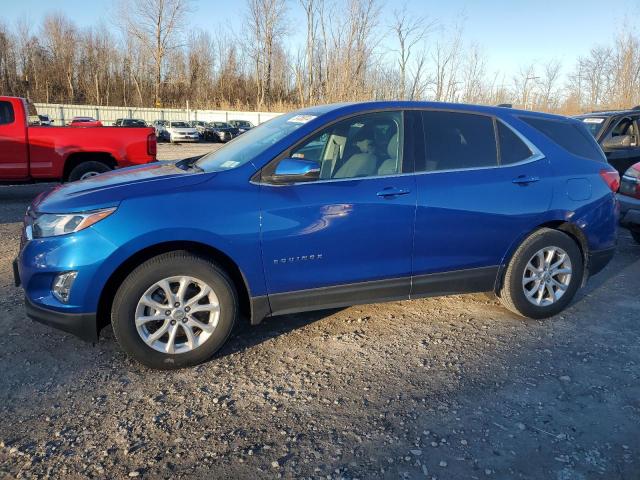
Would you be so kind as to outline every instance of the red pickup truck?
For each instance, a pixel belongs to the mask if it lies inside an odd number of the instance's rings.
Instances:
[[[148,163],[154,161],[156,156],[156,136],[153,128],[90,127],[84,128],[41,126],[31,125],[29,120],[38,118],[34,107],[23,98],[0,96],[0,182],[5,183],[46,180],[76,181],[117,168]]]

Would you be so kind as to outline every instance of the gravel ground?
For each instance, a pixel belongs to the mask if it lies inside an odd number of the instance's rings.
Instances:
[[[555,479],[640,479],[640,352],[639,331],[640,247],[622,230],[616,259],[579,293],[573,305],[560,316],[546,321],[522,320],[504,309],[488,295],[450,296],[277,317],[239,332],[215,359],[196,368],[173,372],[153,372],[131,361],[120,351],[108,327],[96,347],[26,319],[22,304],[22,291],[12,286],[11,261],[17,253],[21,214],[30,200],[43,186],[0,187],[0,326],[0,478],[318,478]],[[213,145],[178,146],[160,145],[160,158],[190,156]]]

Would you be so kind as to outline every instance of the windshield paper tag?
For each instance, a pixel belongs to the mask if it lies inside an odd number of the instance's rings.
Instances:
[[[585,123],[592,123],[599,124],[603,122],[605,120],[602,118],[584,118],[583,121]]]
[[[235,167],[240,164],[240,162],[231,160],[226,160],[228,161],[223,162],[220,166],[224,168],[228,168],[230,169]]]
[[[308,122],[316,118],[316,116],[312,115],[296,115],[291,118],[287,120],[287,122],[292,123],[298,123],[303,124]]]

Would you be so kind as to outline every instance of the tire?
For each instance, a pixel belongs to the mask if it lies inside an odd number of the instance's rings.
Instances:
[[[233,329],[238,317],[238,305],[237,294],[228,275],[213,262],[185,251],[174,251],[154,257],[140,265],[127,276],[115,295],[111,312],[112,327],[116,338],[123,349],[131,357],[150,368],[170,370],[193,366],[209,360],[225,344]],[[196,283],[191,284],[185,289],[186,293],[180,297],[177,277],[187,277],[209,287],[212,293],[191,305],[192,310],[202,306],[200,302],[210,302],[203,307],[210,307],[212,295],[218,301],[217,319],[215,311],[198,312],[187,314],[189,301],[202,293],[202,289],[196,290]],[[180,308],[170,308],[163,288],[153,289],[164,279],[169,279],[169,286],[176,300],[184,300]],[[142,302],[143,296],[163,306],[164,311],[147,306],[147,301]],[[215,325],[208,333],[193,324],[194,317],[203,326]],[[136,326],[136,317],[159,318]],[[188,343],[188,328],[192,331],[193,344]],[[162,335],[154,341],[153,334]],[[172,329],[175,341],[171,343]],[[169,347],[170,343],[174,345],[173,352]]]
[[[640,230],[630,230],[630,232],[633,238],[636,242],[640,244]]]
[[[506,270],[499,297],[504,306],[515,313],[528,318],[537,319],[547,318],[557,314],[566,308],[582,283],[584,272],[582,253],[577,243],[565,233],[547,228],[543,228],[535,232],[522,243],[514,254]],[[551,267],[562,259],[565,261],[547,272],[544,261],[539,272],[540,258],[537,254],[542,251],[544,258],[555,249],[555,253],[550,260]],[[529,301],[524,291],[535,292]],[[544,285],[541,299],[539,285]],[[570,274],[552,272],[566,272],[570,268]],[[556,284],[562,284],[565,288],[559,288]],[[532,279],[525,283],[525,273],[527,279]],[[547,283],[552,292],[546,288]]]
[[[113,170],[110,166],[102,162],[98,161],[84,161],[73,168],[69,174],[68,181],[71,182],[87,178],[103,173]]]

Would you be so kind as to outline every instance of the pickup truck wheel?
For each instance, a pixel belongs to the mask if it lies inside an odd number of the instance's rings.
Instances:
[[[71,182],[79,180],[83,180],[109,171],[113,169],[103,162],[97,161],[84,161],[73,168],[70,173],[67,180]]]
[[[149,367],[157,369],[175,369],[197,365],[209,359],[225,344],[233,329],[238,313],[237,295],[230,279],[215,263],[184,251],[174,251],[154,257],[136,268],[124,281],[116,293],[112,306],[111,317],[114,333],[123,350],[130,356]]]
[[[583,256],[577,244],[571,237],[559,231],[545,228],[534,233],[522,243],[513,256],[507,268],[499,299],[510,310],[525,317],[537,319],[545,318],[558,314],[569,304],[582,282],[583,274]]]

